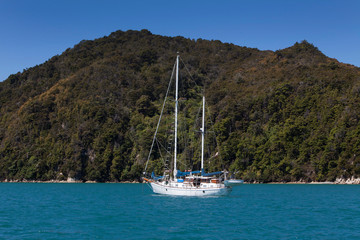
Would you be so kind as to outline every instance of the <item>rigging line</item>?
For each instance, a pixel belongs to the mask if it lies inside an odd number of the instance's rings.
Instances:
[[[199,105],[198,111],[196,115],[196,116],[195,120],[196,119],[194,122],[193,131],[198,131],[196,129],[197,121],[195,121],[199,119],[200,112],[202,107],[203,106]]]
[[[195,81],[190,72],[186,65],[180,55],[180,59],[188,73],[192,81],[194,82],[197,87],[199,87],[199,85],[197,85],[196,81]]]
[[[145,184],[148,186],[153,192],[153,190],[150,184],[148,183]]]
[[[187,137],[184,136],[184,140],[186,143],[187,152],[185,152],[185,157],[187,153],[188,157],[189,155],[189,167],[193,167],[194,148],[194,147],[189,144],[190,139],[191,139],[195,142],[196,138],[196,133],[193,137],[192,139],[190,136],[190,134],[186,134]],[[198,120],[201,109],[201,106],[200,106],[196,115],[192,130],[192,131],[197,132],[199,132],[196,130],[197,124],[197,120]],[[190,132],[190,127],[189,130]],[[186,168],[186,165],[185,166]]]
[[[176,66],[176,61],[173,67],[173,70],[171,75],[168,87],[163,104],[159,119],[156,130],[154,134],[153,140],[152,143],[148,156],[145,168],[145,172],[146,172],[148,165],[148,164],[151,154],[154,144],[158,130],[161,120],[161,119],[164,109],[166,101],[166,99],[168,95],[171,84],[174,74]]]
[[[159,145],[159,142],[156,138],[156,142],[159,150],[160,157],[165,167],[166,164],[161,152]]]
[[[218,154],[224,168],[224,163],[221,153],[220,146],[219,144],[216,136],[217,136],[215,129],[214,129],[214,133],[215,137],[214,135],[215,140],[218,150]],[[212,121],[211,117],[208,119],[210,119],[211,125],[213,129],[214,127],[214,123]],[[211,113],[209,108],[207,108],[209,115],[211,116]]]
[[[181,161],[179,161],[180,165],[184,166],[186,169],[186,164]]]
[[[182,138],[184,145],[183,154],[182,158],[183,156],[183,163],[182,161],[183,167],[184,165],[186,169],[187,152],[188,148],[188,146],[189,134],[184,134],[183,133]],[[187,130],[186,114],[183,115],[185,116],[182,116],[183,121],[182,122],[181,127],[183,131],[184,129],[184,132],[187,132],[188,128]]]
[[[189,154],[189,147],[190,149],[189,142],[190,134],[186,134],[183,136],[184,144],[184,160],[185,170],[187,167],[188,162],[187,164],[188,161],[186,160],[189,159],[188,152]],[[188,130],[191,130],[187,128],[186,120],[186,116],[184,116],[184,121],[185,125],[184,127],[187,131],[188,133]]]
[[[169,153],[171,157],[172,156],[171,152],[167,151],[166,147],[159,141],[156,139],[156,141],[158,145],[158,146],[160,150],[159,143],[160,145],[168,155]]]

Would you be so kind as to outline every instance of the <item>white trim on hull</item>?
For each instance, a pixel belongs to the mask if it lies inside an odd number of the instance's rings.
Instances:
[[[231,187],[227,187],[222,184],[217,184],[220,186],[218,187],[206,187],[208,188],[202,187],[175,187],[173,186],[160,184],[156,182],[151,182],[150,185],[154,193],[167,195],[182,196],[223,196],[227,195],[231,193],[232,189]]]

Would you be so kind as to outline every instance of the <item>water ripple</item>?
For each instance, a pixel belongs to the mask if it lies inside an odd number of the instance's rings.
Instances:
[[[243,185],[234,189],[229,197],[173,197],[152,194],[148,188],[142,184],[47,184],[25,183],[0,183],[0,239],[199,239],[356,239],[360,238],[358,227],[360,223],[360,186],[328,185]]]

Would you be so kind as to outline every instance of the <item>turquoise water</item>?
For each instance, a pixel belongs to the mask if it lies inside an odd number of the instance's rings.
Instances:
[[[230,196],[201,198],[191,197],[174,197],[154,195],[145,184],[76,184],[44,183],[0,183],[0,239],[360,239],[360,185],[284,185],[278,184],[270,185],[243,185],[235,188]]]

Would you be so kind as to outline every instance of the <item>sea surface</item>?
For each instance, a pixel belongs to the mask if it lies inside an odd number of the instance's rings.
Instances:
[[[260,184],[245,184],[234,188],[228,197],[175,197],[156,195],[151,192],[146,184],[89,184],[35,183],[0,183],[0,239],[190,239],[360,239],[360,185]]]

